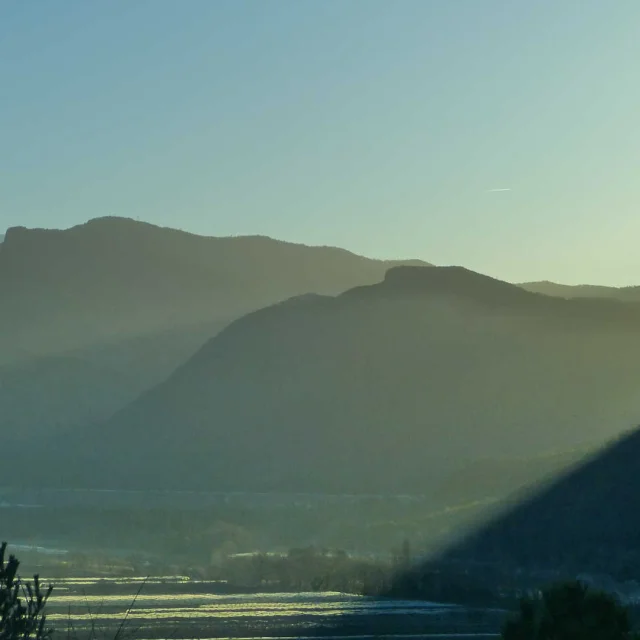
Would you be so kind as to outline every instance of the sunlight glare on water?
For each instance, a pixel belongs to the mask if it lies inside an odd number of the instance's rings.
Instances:
[[[409,635],[396,635],[397,621],[403,618],[435,632],[452,629],[451,620],[464,620],[467,609],[459,605],[379,598],[332,592],[286,593],[211,593],[228,587],[214,584],[197,583],[180,576],[158,579],[130,578],[113,580],[67,579],[57,584],[50,602],[48,619],[56,629],[72,628],[84,632],[97,628],[105,630],[117,628],[123,619],[138,630],[140,640],[157,640],[169,632],[177,633],[176,638],[207,637],[218,631],[217,637],[280,638],[283,631],[293,631],[296,637],[308,636],[313,629],[317,632],[316,638],[333,638],[332,630],[342,628],[341,637],[368,638],[369,630],[386,627],[392,634],[378,633],[377,637],[413,637]],[[145,594],[145,587],[154,584],[153,589]],[[472,630],[467,626],[455,630]],[[270,629],[274,636],[265,635]]]

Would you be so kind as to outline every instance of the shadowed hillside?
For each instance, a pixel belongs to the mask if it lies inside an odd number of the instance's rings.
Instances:
[[[491,515],[486,510],[466,532],[459,528],[441,549],[427,555],[424,561],[404,567],[388,586],[388,593],[405,597],[439,598],[439,587],[434,577],[444,571],[449,581],[459,581],[459,595],[478,588],[491,598],[506,597],[505,589],[513,594],[517,588],[539,588],[543,583],[576,578],[612,591],[637,603],[640,562],[639,542],[640,520],[637,507],[640,500],[640,485],[637,479],[637,468],[640,457],[640,430],[636,429],[625,434],[579,464],[566,468],[552,481],[515,493],[502,506],[500,513]]]
[[[640,537],[640,516],[637,507],[640,501],[640,485],[637,478],[637,469],[640,458],[640,431],[636,429],[623,436],[576,468],[567,472],[549,486],[541,490],[533,490],[529,496],[523,496],[503,515],[495,519],[475,534],[449,550],[446,556],[509,564],[530,568],[536,567],[598,570],[624,579],[640,570],[640,554],[637,547]]]
[[[75,486],[93,482],[99,486],[384,493],[428,493],[472,461],[534,456],[608,438],[631,425],[639,408],[636,390],[640,379],[640,306],[604,301],[566,301],[529,293],[517,287],[459,268],[397,268],[380,284],[356,288],[338,297],[304,296],[252,313],[231,324],[161,385],[150,391],[99,429],[68,441],[70,456],[80,463],[65,481]],[[503,493],[514,488],[509,476],[496,471],[495,492]],[[470,490],[463,481],[451,495],[465,500]],[[108,470],[118,468],[117,478]]]

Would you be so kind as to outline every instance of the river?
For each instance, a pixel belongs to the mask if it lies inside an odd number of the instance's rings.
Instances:
[[[185,578],[173,577],[151,580],[81,578],[52,580],[56,585],[49,606],[49,622],[62,634],[74,638],[112,638],[122,624],[121,640],[208,638],[360,638],[415,638],[496,637],[503,611],[474,610],[456,605],[362,597],[337,593],[224,593],[224,584],[193,581]]]

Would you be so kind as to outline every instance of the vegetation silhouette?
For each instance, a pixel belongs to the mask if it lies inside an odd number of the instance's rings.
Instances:
[[[507,621],[502,632],[502,640],[626,640],[639,637],[631,632],[631,624],[628,611],[612,595],[591,589],[587,586],[577,581],[552,586],[533,596],[525,598],[521,601],[518,614]]]
[[[45,608],[54,586],[43,588],[36,573],[32,583],[22,580],[18,575],[19,561],[11,554],[5,562],[7,543],[3,542],[0,546],[0,640],[49,640],[53,632],[46,624]]]

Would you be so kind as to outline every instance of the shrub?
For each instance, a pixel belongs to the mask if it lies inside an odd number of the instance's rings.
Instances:
[[[518,614],[506,623],[502,634],[503,640],[629,640],[633,638],[628,612],[614,597],[606,593],[593,590],[578,581],[553,586],[545,590],[538,596],[523,599]]]
[[[43,590],[38,575],[34,576],[33,584],[23,581],[17,574],[19,562],[12,554],[5,563],[7,543],[3,542],[0,546],[0,640],[49,640],[52,634],[52,630],[46,626],[45,606],[52,591],[52,585]]]

